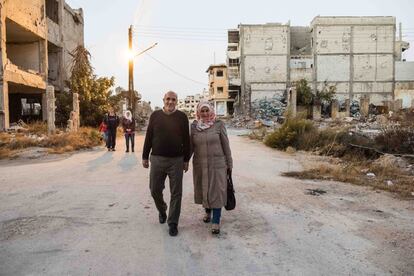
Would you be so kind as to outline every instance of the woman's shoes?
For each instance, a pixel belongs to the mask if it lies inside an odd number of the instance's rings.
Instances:
[[[220,225],[218,224],[214,224],[213,222],[212,227],[212,229],[211,230],[213,235],[218,235],[220,232]]]
[[[209,223],[211,220],[211,213],[206,213],[203,218],[203,222],[205,223]]]

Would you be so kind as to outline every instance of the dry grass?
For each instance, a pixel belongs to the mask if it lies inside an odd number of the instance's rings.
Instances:
[[[47,135],[47,129],[44,124],[38,123],[28,125],[28,129],[17,133],[0,133],[0,159],[13,158],[21,151],[27,148],[34,147],[38,147],[47,148],[49,153],[62,153],[91,148],[102,144],[101,137],[98,131],[94,129],[81,127],[78,132],[74,133],[63,132],[59,131],[55,134]]]
[[[302,179],[331,180],[355,184],[355,185],[370,186],[374,188],[391,192],[399,195],[404,198],[412,198],[414,190],[414,176],[410,175],[407,171],[390,164],[386,165],[373,162],[356,163],[352,162],[335,165],[329,164],[320,164],[310,169],[300,172],[287,172],[282,175]],[[376,177],[371,177],[367,176],[367,173],[374,173]],[[390,180],[393,185],[388,185]]]

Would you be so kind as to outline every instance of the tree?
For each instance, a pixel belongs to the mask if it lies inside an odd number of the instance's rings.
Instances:
[[[112,92],[110,89],[114,84],[114,77],[109,78],[105,77],[97,77],[94,73],[90,60],[91,55],[87,49],[82,46],[78,46],[72,53],[73,57],[73,65],[71,69],[71,77],[68,83],[68,85],[72,93],[79,93],[80,109],[80,119],[82,125],[93,126],[99,125],[105,113],[111,105],[115,106],[119,100],[116,96],[111,96]]]
[[[328,85],[327,81],[325,81],[322,90],[317,90],[315,97],[314,102],[320,104],[330,104],[335,97],[336,89],[336,85]]]
[[[298,105],[310,106],[312,104],[313,100],[313,95],[311,91],[311,89],[308,85],[307,81],[304,79],[300,79],[296,84],[297,97],[297,101]]]

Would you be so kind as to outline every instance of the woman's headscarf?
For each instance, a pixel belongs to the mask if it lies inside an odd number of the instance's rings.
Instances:
[[[197,105],[196,119],[197,117],[197,124],[196,128],[200,131],[210,128],[214,123],[216,118],[215,111],[212,105],[209,103],[205,101],[201,102]],[[209,114],[208,118],[203,120],[201,117],[201,110],[203,107],[207,107],[209,110]]]
[[[128,121],[132,121],[132,115],[130,111],[129,110],[125,112],[125,117]]]

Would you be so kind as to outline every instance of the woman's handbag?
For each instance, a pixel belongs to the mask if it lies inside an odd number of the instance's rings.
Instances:
[[[225,206],[225,209],[228,211],[235,209],[236,205],[236,201],[235,194],[231,173],[231,171],[227,173],[227,202]]]

